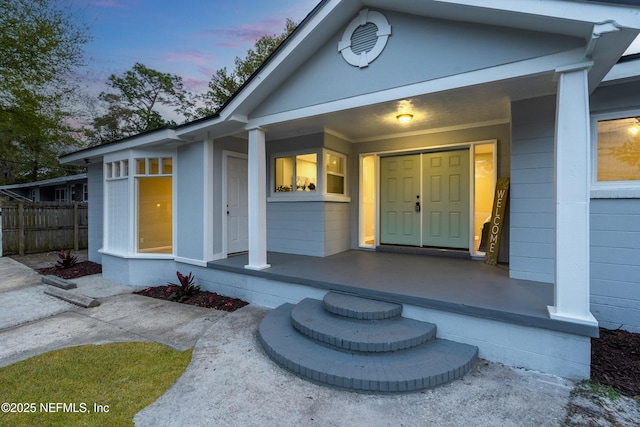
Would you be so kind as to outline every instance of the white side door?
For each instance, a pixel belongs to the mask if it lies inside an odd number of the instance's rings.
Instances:
[[[246,159],[229,156],[227,158],[227,233],[227,254],[243,252],[248,251],[248,205],[247,188],[248,184],[247,179],[248,171]]]

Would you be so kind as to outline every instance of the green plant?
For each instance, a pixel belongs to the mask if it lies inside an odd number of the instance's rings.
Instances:
[[[57,254],[59,259],[56,263],[55,267],[59,269],[65,269],[73,267],[77,264],[77,257],[71,255],[71,250],[61,251]]]
[[[612,386],[608,385],[601,384],[590,380],[584,380],[582,383],[590,389],[591,393],[599,396],[604,397],[612,401],[614,401],[619,398],[619,394]]]
[[[194,285],[194,281],[195,277],[191,272],[186,276],[177,271],[176,274],[179,280],[180,284],[169,283],[167,288],[170,293],[168,299],[172,301],[182,302],[200,291],[200,286]]]

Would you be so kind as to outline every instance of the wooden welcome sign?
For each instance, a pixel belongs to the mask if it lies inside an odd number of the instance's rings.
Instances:
[[[498,261],[499,250],[502,234],[508,194],[509,190],[509,178],[502,178],[497,181],[492,213],[490,222],[488,242],[485,257],[485,263],[491,265],[496,265]]]

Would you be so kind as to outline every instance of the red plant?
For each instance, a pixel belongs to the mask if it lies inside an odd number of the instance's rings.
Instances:
[[[179,280],[180,285],[169,283],[167,290],[171,293],[168,298],[169,300],[181,302],[187,299],[200,291],[200,286],[194,285],[194,280],[195,278],[191,272],[186,276],[177,271],[176,274]]]
[[[76,265],[77,261],[77,257],[71,255],[71,250],[61,251],[57,254],[59,259],[54,266],[59,269],[65,269],[70,268]]]

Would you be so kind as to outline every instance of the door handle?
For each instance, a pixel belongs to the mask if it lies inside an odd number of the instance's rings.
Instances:
[[[415,207],[415,212],[419,212],[418,213],[421,211],[421,207],[420,202],[416,202]]]

